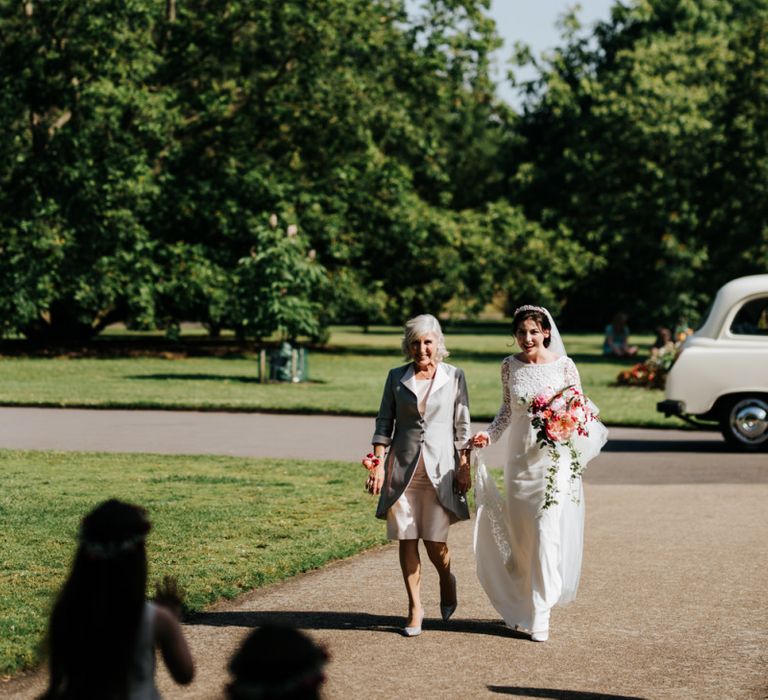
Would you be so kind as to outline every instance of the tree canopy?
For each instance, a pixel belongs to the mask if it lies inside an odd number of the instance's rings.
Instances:
[[[518,128],[520,136],[508,182],[513,199],[523,204],[527,215],[547,226],[555,222],[568,228],[579,243],[605,260],[605,265],[571,286],[566,314],[586,325],[624,308],[644,325],[696,318],[718,287],[730,278],[768,269],[768,176],[766,154],[768,119],[766,59],[768,22],[768,3],[756,0],[644,0],[630,4],[615,4],[610,20],[599,24],[591,35],[580,31],[573,16],[565,18],[563,44],[539,68],[538,78],[524,86],[528,96]]]
[[[441,310],[448,302],[474,311],[512,278],[509,250],[532,229],[519,209],[501,198],[498,160],[514,115],[496,99],[488,74],[489,56],[499,43],[481,0],[427,2],[416,18],[409,20],[402,2],[358,0],[295,1],[266,3],[132,0],[89,5],[71,0],[30,2],[2,5],[0,59],[3,111],[0,217],[0,321],[4,329],[48,340],[86,338],[117,319],[137,326],[173,328],[181,320],[194,320],[260,337],[275,332],[317,335],[328,320],[399,321],[412,312]],[[540,285],[554,303],[564,282],[548,280]],[[543,264],[547,246],[530,247]],[[487,270],[472,254],[492,262]],[[543,237],[554,235],[535,224]],[[281,227],[267,224],[276,215]]]
[[[767,3],[763,0],[646,0],[615,5],[609,20],[586,32],[572,15],[564,17],[562,45],[543,60],[520,48],[518,61],[535,63],[537,78],[521,87],[527,96],[519,114],[498,99],[490,73],[491,58],[500,45],[486,0],[426,0],[409,16],[403,0],[290,0],[262,3],[202,0],[106,0],[100,3],[27,1],[0,5],[0,330],[48,341],[86,339],[114,321],[172,332],[182,320],[235,329],[241,336],[321,336],[328,322],[398,322],[419,311],[475,314],[491,300],[543,302],[575,325],[596,327],[620,307],[643,325],[696,315],[719,284],[732,277],[767,268],[768,259],[766,57]]]

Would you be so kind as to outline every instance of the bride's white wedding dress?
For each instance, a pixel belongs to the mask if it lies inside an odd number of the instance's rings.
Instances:
[[[557,391],[569,385],[581,388],[578,372],[571,359],[565,355],[548,364],[527,364],[510,355],[502,363],[503,400],[499,413],[487,429],[491,442],[496,442],[508,428],[504,478],[505,497],[501,495],[482,462],[478,465],[475,491],[477,510],[474,537],[477,576],[491,602],[509,627],[538,632],[548,631],[550,609],[557,603],[567,603],[575,598],[579,583],[583,546],[584,500],[581,479],[570,480],[570,456],[567,449],[561,447],[557,483],[557,504],[543,510],[546,473],[551,463],[548,450],[538,447],[525,403],[520,402],[549,387]],[[602,423],[596,421],[589,423],[589,436],[573,438],[585,464],[598,454],[606,440],[607,432]]]

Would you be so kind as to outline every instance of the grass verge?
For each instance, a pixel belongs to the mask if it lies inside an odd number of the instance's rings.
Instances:
[[[1,450],[0,455],[0,563],[0,676],[36,666],[53,596],[68,573],[80,517],[105,498],[116,497],[147,507],[154,527],[148,541],[150,584],[168,574],[176,576],[187,592],[187,606],[193,611],[222,598],[231,598],[243,592],[349,556],[386,541],[384,525],[374,518],[374,501],[362,491],[364,472],[345,463],[216,457],[97,454]]]

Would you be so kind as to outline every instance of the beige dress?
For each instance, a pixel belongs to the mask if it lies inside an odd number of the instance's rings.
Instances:
[[[407,487],[400,497],[387,511],[387,538],[392,539],[421,539],[429,541],[446,542],[451,521],[449,513],[439,501],[435,488],[426,471],[423,456],[420,454],[417,466]],[[419,411],[424,413],[431,384],[431,380],[419,380],[415,382]]]

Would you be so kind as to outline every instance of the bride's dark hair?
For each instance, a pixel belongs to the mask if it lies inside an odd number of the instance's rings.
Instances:
[[[537,308],[528,308],[520,308],[513,316],[512,325],[512,331],[515,335],[523,322],[529,319],[534,321],[542,330],[551,331],[551,326],[548,315],[544,311]],[[544,339],[543,344],[545,348],[550,346],[551,340],[551,335],[547,335]]]
[[[151,526],[143,508],[113,499],[100,504],[83,519],[79,535],[79,544],[70,574],[59,595],[51,616],[48,638],[50,676],[49,687],[42,699],[100,698],[104,700],[120,700],[128,697],[129,675],[145,600],[147,565],[144,540]]]

